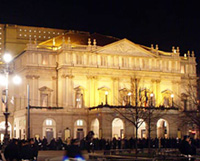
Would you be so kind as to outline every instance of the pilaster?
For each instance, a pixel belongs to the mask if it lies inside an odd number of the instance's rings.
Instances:
[[[161,80],[156,80],[156,99],[157,97],[156,102],[156,106],[159,106],[161,103],[161,97],[160,84]]]
[[[112,89],[113,93],[113,105],[118,105],[119,97],[119,78],[117,77],[112,77],[113,85],[113,91]]]

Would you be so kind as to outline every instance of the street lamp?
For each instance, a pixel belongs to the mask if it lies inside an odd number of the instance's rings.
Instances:
[[[9,68],[9,64],[12,60],[12,56],[8,53],[6,53],[3,55],[3,59],[6,64],[4,71],[5,76],[2,76],[1,74],[1,82],[4,86],[5,84],[5,100],[3,101],[5,106],[5,112],[3,113],[5,117],[5,129],[4,140],[4,144],[7,145],[9,140],[8,127],[8,118],[10,114],[8,111],[8,83],[10,70]],[[13,77],[13,82],[16,84],[20,84],[21,80],[21,78],[17,75]]]
[[[171,94],[172,102],[172,107],[174,107],[174,103],[173,98],[174,98],[174,94]]]
[[[108,95],[108,91],[105,91],[105,104],[107,105],[108,104],[107,99]]]

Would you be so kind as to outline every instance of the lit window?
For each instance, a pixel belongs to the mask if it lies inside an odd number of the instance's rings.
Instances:
[[[1,47],[0,50],[2,49]]]
[[[25,29],[24,31],[26,32],[28,30]]]
[[[2,29],[0,26],[0,31]]]
[[[0,41],[2,39],[0,36]]]
[[[46,123],[46,125],[51,126],[52,124],[52,120],[48,120],[47,118]]]
[[[29,35],[30,38],[32,35]]]
[[[77,120],[77,126],[83,126],[83,120]]]
[[[26,37],[28,35],[23,35]]]
[[[41,36],[38,37],[41,38]]]
[[[185,68],[182,64],[181,69],[181,73],[183,73],[184,75],[185,71]]]
[[[45,33],[46,33],[46,31],[42,32]]]
[[[33,31],[36,32],[36,30]]]
[[[18,30],[21,31],[22,31],[22,29]]]
[[[48,38],[50,38],[49,36]]]
[[[41,33],[41,31],[38,32]]]
[[[0,36],[2,34],[0,31]]]
[[[52,33],[55,34],[55,32]]]
[[[49,32],[48,32],[49,34],[51,33]]]
[[[28,31],[31,32],[31,30]]]
[[[18,35],[21,36],[22,36],[22,34]]]
[[[58,35],[60,34],[59,32]]]
[[[36,35],[33,36],[36,37]]]
[[[46,36],[43,37],[46,38]]]

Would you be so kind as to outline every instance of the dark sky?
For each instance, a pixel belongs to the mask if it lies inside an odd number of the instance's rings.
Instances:
[[[102,1],[94,0],[89,1],[83,0],[65,0],[61,1],[37,0],[21,0],[17,2],[10,2],[7,0],[1,0],[0,9],[0,23],[7,23],[23,25],[28,25],[46,27],[60,28],[76,30],[88,31],[92,33],[95,32],[120,38],[126,38],[134,42],[148,46],[151,44],[158,44],[160,50],[171,51],[172,46],[179,46],[182,55],[189,50],[194,50],[199,60],[200,54],[200,5],[198,5],[197,0],[139,0],[137,1],[133,0],[129,2],[125,0],[117,1],[119,0],[100,0]]]

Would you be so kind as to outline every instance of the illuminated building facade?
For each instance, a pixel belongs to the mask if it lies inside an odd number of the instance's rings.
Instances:
[[[105,102],[105,92],[108,92],[107,99],[109,105],[122,105],[126,104],[128,91],[131,91],[131,79],[135,78],[139,80],[138,89],[147,90],[148,98],[150,93],[154,93],[154,105],[168,107],[172,106],[172,98],[175,105],[179,105],[183,102],[181,97],[185,92],[186,84],[191,80],[196,84],[196,60],[193,52],[180,56],[179,48],[172,48],[172,52],[168,52],[160,51],[157,46],[146,47],[132,42],[126,39],[119,39],[94,33],[92,34],[86,32],[50,29],[20,26],[13,26],[16,40],[12,45],[7,37],[7,43],[6,50],[17,51],[13,64],[16,73],[20,74],[23,80],[21,85],[17,87],[9,85],[9,97],[14,99],[14,102],[9,104],[9,110],[11,114],[9,118],[10,131],[11,137],[22,138],[26,137],[27,131],[27,84],[30,84],[30,106],[49,107],[49,109],[31,109],[31,137],[39,136],[42,139],[45,135],[49,141],[52,137],[56,138],[61,136],[64,140],[69,137],[74,138],[82,138],[86,135],[88,131],[93,130],[96,136],[101,138],[124,137],[128,138],[134,136],[134,127],[129,123],[116,114],[112,115],[110,111],[104,109],[89,111],[88,107],[96,106]],[[188,131],[187,127],[180,126],[180,120],[178,119],[179,111],[173,111],[155,121],[152,133],[152,137],[176,137],[180,131],[185,135]],[[137,133],[139,137],[147,137],[147,126],[144,122]],[[3,128],[3,104],[1,104],[0,124]],[[190,108],[189,102],[186,102],[185,107]],[[54,107],[63,107],[63,109],[50,109]],[[140,106],[144,106],[144,102],[140,101]],[[20,41],[24,44],[18,47]],[[53,33],[48,37],[48,32]],[[23,48],[25,43],[27,48]],[[144,92],[140,94],[144,96]],[[3,129],[0,129],[2,134]],[[36,30],[37,35],[34,34]],[[171,98],[172,93],[174,97]]]

